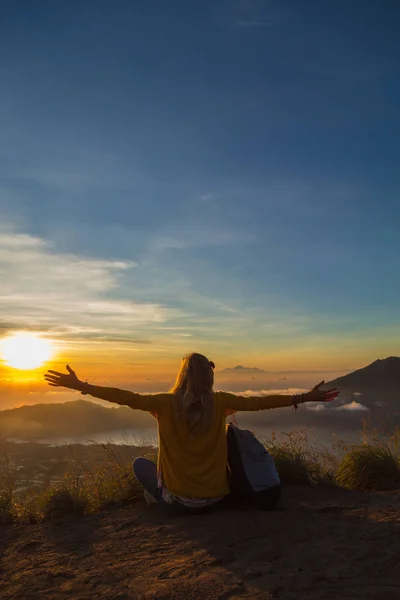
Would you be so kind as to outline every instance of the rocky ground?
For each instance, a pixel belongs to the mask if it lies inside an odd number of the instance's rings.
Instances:
[[[400,492],[360,494],[327,489],[293,488],[285,490],[284,510],[270,512],[230,511],[209,515],[166,518],[156,508],[138,504],[104,512],[97,516],[70,518],[38,525],[8,525],[0,527],[0,597],[4,600],[218,600],[250,599],[317,600],[341,599],[388,600],[400,598]]]

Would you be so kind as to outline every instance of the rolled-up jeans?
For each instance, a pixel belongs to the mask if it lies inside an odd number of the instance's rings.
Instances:
[[[140,484],[141,484],[163,509],[172,514],[197,514],[221,509],[229,505],[228,497],[224,498],[216,503],[203,507],[196,508],[186,506],[180,502],[168,503],[163,500],[162,495],[162,489],[158,487],[157,468],[153,462],[145,458],[139,457],[133,462],[133,471]]]

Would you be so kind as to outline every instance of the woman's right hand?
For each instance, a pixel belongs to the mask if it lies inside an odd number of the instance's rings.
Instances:
[[[82,391],[83,384],[78,378],[75,372],[67,364],[66,367],[68,374],[59,372],[52,370],[47,371],[44,377],[50,386],[55,387],[64,387],[75,390]]]

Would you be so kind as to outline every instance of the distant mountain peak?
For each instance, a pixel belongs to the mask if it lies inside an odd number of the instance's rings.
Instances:
[[[224,373],[266,373],[266,371],[262,369],[254,367],[249,367],[241,365],[234,366],[236,367],[223,369],[219,372]]]
[[[370,364],[381,363],[396,363],[396,362],[400,364],[400,359],[399,357],[391,356],[384,359],[378,359],[372,363]]]

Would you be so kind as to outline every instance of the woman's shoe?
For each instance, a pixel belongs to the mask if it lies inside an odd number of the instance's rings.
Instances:
[[[153,504],[157,504],[157,502],[155,498],[146,490],[144,490],[144,498],[148,506],[152,505]]]

